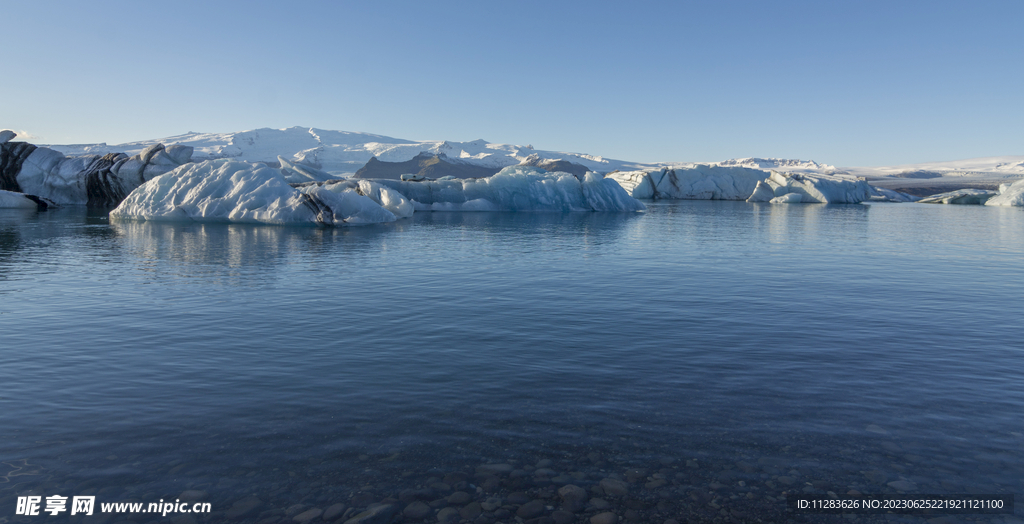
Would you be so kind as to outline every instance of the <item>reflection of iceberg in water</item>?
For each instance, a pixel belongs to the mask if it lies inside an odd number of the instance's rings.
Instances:
[[[511,245],[543,249],[543,245],[514,242],[524,235],[536,235],[541,238],[552,231],[560,230],[589,242],[611,242],[624,230],[626,225],[642,217],[638,214],[577,213],[561,214],[537,213],[474,213],[436,212],[415,214],[412,220],[399,221],[384,227],[344,228],[300,228],[246,224],[181,223],[142,221],[111,221],[109,229],[116,234],[119,250],[129,250],[143,271],[177,272],[183,279],[224,278],[226,269],[233,275],[248,274],[248,279],[257,274],[263,278],[276,279],[275,272],[266,269],[297,270],[318,264],[332,264],[342,273],[346,266],[366,263],[380,252],[398,248],[404,251],[436,254],[437,236],[459,236],[470,242],[500,241],[506,235]],[[421,228],[421,235],[401,234],[415,228]],[[401,263],[416,264],[412,259]]]
[[[36,213],[35,209],[28,209],[16,208],[14,209],[0,209],[0,281],[7,277],[4,268],[9,260],[16,256],[22,248],[24,243],[21,225],[31,219]],[[0,294],[5,293],[1,289]]]
[[[119,238],[118,244],[123,249],[132,251],[132,256],[143,264],[144,271],[154,271],[159,263],[161,271],[181,271],[181,276],[189,278],[202,278],[206,275],[223,275],[224,268],[240,271],[250,271],[254,274],[282,265],[308,263],[320,257],[339,256],[358,258],[361,253],[380,248],[379,244],[383,236],[402,231],[409,226],[398,224],[385,230],[378,228],[340,229],[272,227],[244,224],[173,223],[142,221],[112,221],[110,226]]]
[[[831,205],[821,204],[817,205],[783,206],[766,203],[755,203],[753,207],[753,225],[764,233],[768,241],[774,244],[784,244],[793,243],[797,244],[818,243],[825,245],[832,243],[831,238],[838,231],[853,236],[867,234],[868,218],[871,206],[859,205]],[[799,231],[800,235],[794,235],[794,231]]]
[[[468,240],[479,242],[500,241],[502,236],[509,236],[511,249],[546,249],[542,244],[523,244],[515,240],[523,235],[535,236],[540,240],[546,239],[555,231],[580,239],[584,245],[613,241],[620,238],[627,231],[629,226],[643,219],[643,215],[634,213],[567,213],[563,214],[499,212],[487,213],[435,212],[431,213],[416,213],[414,221],[415,226],[443,230],[443,234],[461,234]]]

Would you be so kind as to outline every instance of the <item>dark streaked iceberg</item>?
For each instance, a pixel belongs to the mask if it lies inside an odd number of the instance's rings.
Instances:
[[[115,206],[134,189],[148,180],[190,162],[193,148],[188,146],[153,144],[132,157],[122,153],[109,153],[102,155],[67,156],[55,150],[26,143],[9,141],[15,136],[13,132],[4,131],[0,143],[0,189],[34,196],[45,202],[76,205]]]

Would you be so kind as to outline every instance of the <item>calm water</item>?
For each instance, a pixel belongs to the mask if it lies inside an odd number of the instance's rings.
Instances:
[[[575,214],[421,213],[397,224],[348,229],[108,222],[103,210],[0,211],[0,522],[67,520],[13,515],[17,495],[96,495],[98,501],[173,499],[187,489],[204,491],[219,519],[289,523],[298,511],[342,503],[355,510],[426,485],[437,499],[484,483],[473,468],[487,463],[506,463],[517,469],[479,497],[522,491],[541,499],[569,480],[600,497],[602,477],[630,482],[630,495],[605,498],[644,522],[808,518],[787,516],[779,497],[788,492],[1024,493],[1024,344],[1020,335],[1024,289],[1024,209],[928,205],[754,205],[738,202],[651,203],[644,214]],[[255,495],[261,501],[254,511],[224,514],[235,502]],[[513,517],[486,512],[475,520],[515,522]],[[978,517],[987,522],[1020,522],[1018,517]]]

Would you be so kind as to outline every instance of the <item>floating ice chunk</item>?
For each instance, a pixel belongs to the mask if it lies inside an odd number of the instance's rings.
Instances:
[[[748,202],[771,202],[775,197],[774,188],[765,181],[757,181],[757,184],[752,194],[745,200]]]
[[[920,200],[920,197],[897,191],[870,185],[869,186],[871,193],[870,201],[875,202],[896,202],[900,203],[905,202],[914,202]]]
[[[629,172],[614,172],[606,175],[606,179],[614,180],[617,183],[629,194],[633,197],[639,199],[650,199],[654,198],[655,192],[654,184],[651,179],[649,171],[631,171]]]
[[[991,198],[999,194],[998,191],[975,189],[962,189],[960,190],[933,195],[919,200],[920,203],[944,204],[975,205],[984,205]]]
[[[798,193],[788,193],[772,198],[769,203],[776,204],[803,203],[803,195]]]
[[[666,168],[656,171],[635,171],[610,173],[605,177],[617,181],[633,198],[714,200],[745,200],[751,195],[758,183],[766,177],[767,173],[763,170],[740,167],[712,166],[700,164],[693,167],[670,169]]]
[[[601,177],[594,173],[588,173],[581,181],[571,174],[560,172],[548,173],[541,169],[524,166],[511,166],[503,169],[495,175],[485,178],[420,181],[407,181],[379,179],[373,181],[398,192],[414,202],[417,210],[472,211],[605,211],[631,212],[645,209],[642,203],[633,198],[614,180]]]
[[[1001,184],[999,190],[999,194],[986,201],[984,205],[995,206],[1024,206],[1024,180],[1020,180],[1010,184]]]
[[[4,130],[0,132],[0,144],[4,144],[8,142],[17,136],[15,132],[10,130]]]
[[[37,209],[38,205],[36,201],[33,200],[24,194],[10,191],[0,190],[0,209],[18,208],[31,209]]]
[[[809,203],[859,203],[870,199],[871,193],[870,187],[865,180],[833,175],[811,175],[788,173],[782,173],[773,170],[765,183],[772,187],[776,198],[795,193],[801,195],[800,202]],[[788,203],[796,200],[787,200]]]
[[[587,205],[595,211],[639,211],[645,209],[644,205],[630,196],[613,180],[608,180],[593,172],[587,172],[579,182],[584,194],[584,199]]]
[[[168,221],[189,221],[324,225],[353,225],[395,221],[395,215],[353,189],[335,192],[313,183],[297,188],[290,185],[279,170],[261,164],[223,160],[218,160],[186,165],[151,180],[135,190],[110,214],[111,218]]]

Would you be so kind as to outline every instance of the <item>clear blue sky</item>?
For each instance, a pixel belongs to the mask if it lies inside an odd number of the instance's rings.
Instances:
[[[486,140],[640,161],[711,161],[752,155],[808,159],[844,166],[866,166],[1024,153],[1024,2],[865,1],[545,2],[227,2],[29,2],[0,0],[5,56],[0,87],[0,127],[28,131],[41,143],[125,142],[196,131],[221,132],[294,125],[367,132],[412,139]]]

